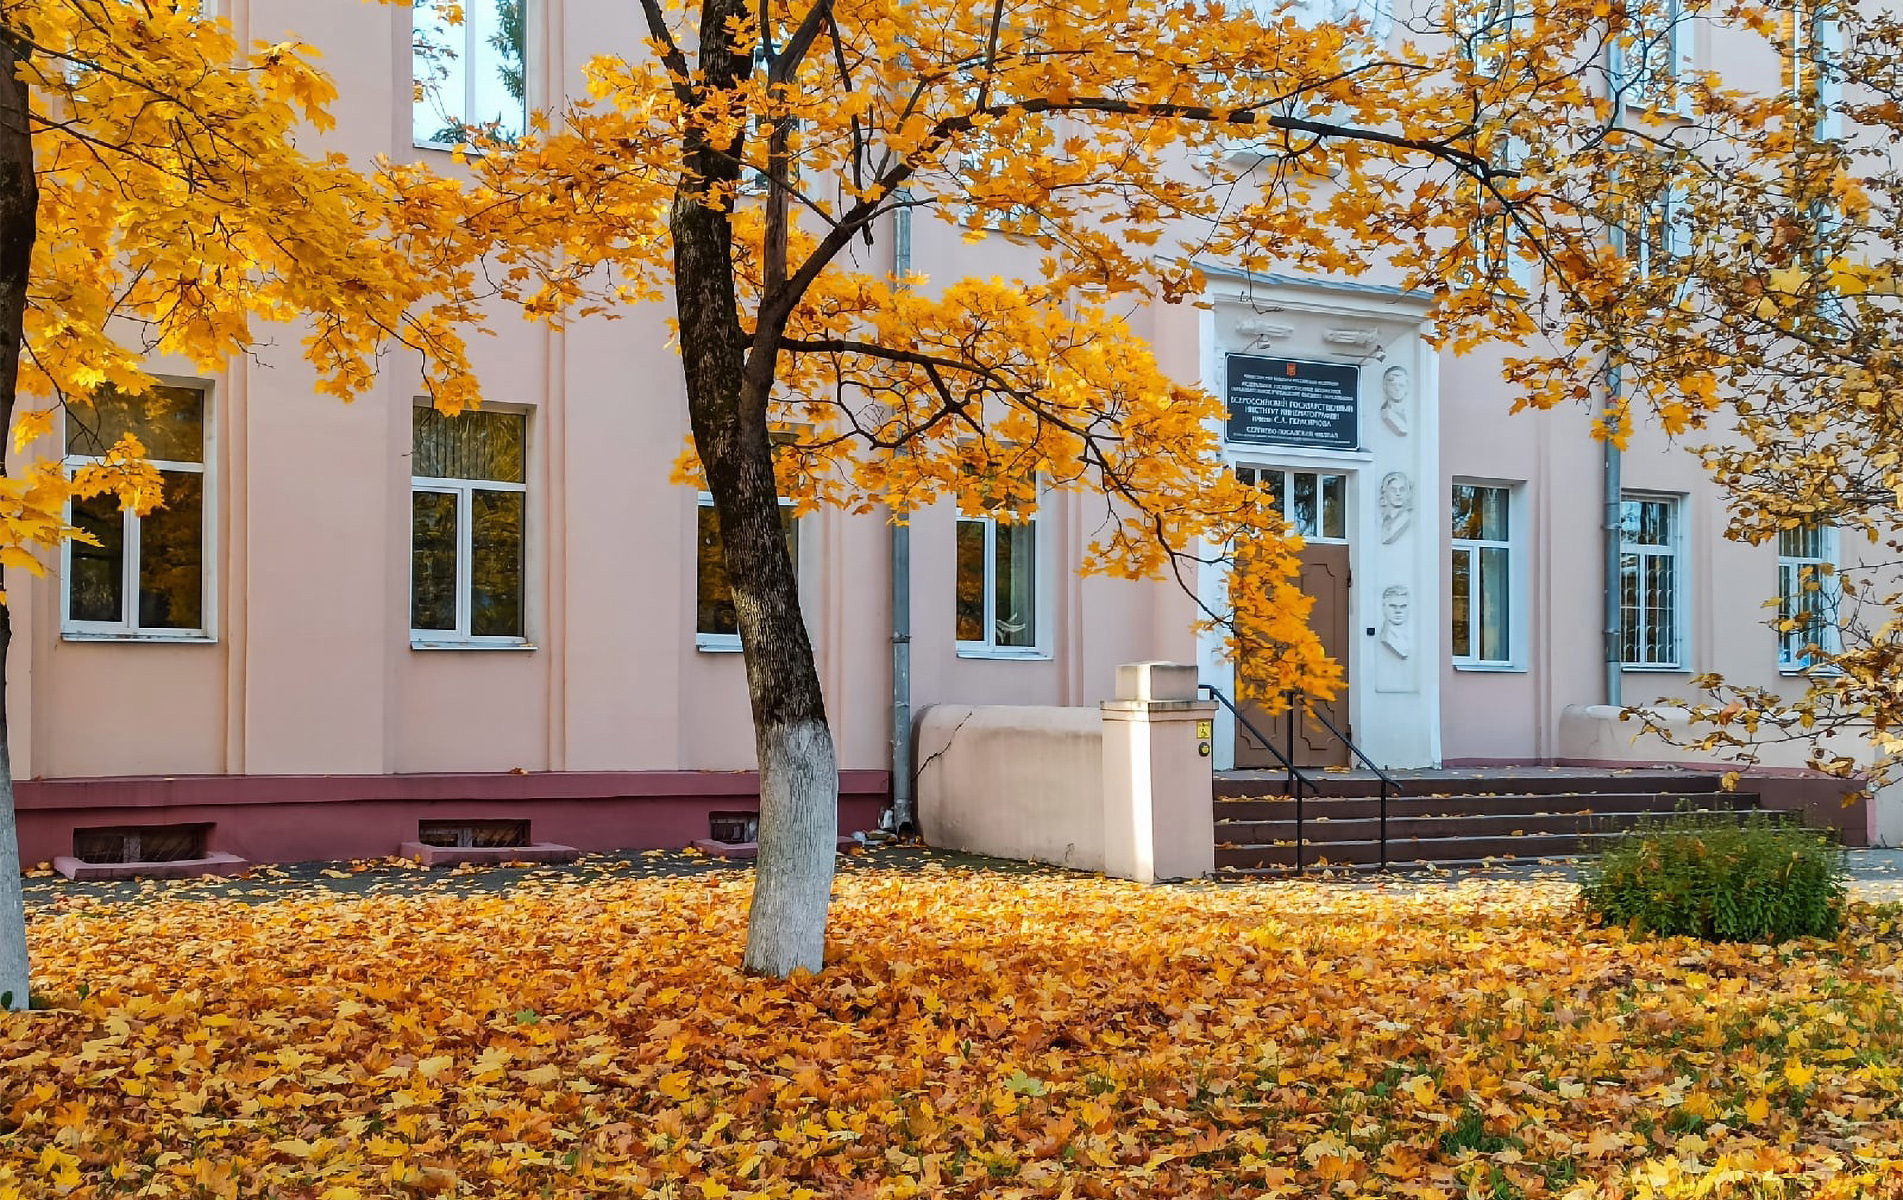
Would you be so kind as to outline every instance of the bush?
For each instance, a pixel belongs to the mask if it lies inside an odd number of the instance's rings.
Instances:
[[[1601,923],[1631,926],[1656,936],[1686,935],[1712,941],[1778,942],[1802,936],[1832,937],[1838,932],[1846,897],[1844,860],[1833,835],[1796,825],[1779,824],[1769,814],[1746,814],[1741,817],[1681,816],[1635,829],[1605,852],[1583,875],[1582,903]]]

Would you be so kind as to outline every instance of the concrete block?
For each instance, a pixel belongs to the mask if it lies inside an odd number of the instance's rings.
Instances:
[[[250,868],[251,864],[248,860],[229,853],[215,852],[200,858],[155,862],[97,863],[86,862],[71,856],[58,856],[53,861],[53,868],[66,878],[77,881],[121,880],[138,878],[153,879],[195,878],[208,875],[229,877],[241,874]]]
[[[1158,661],[1146,661],[1119,665],[1116,669],[1116,698],[1120,700],[1148,702],[1167,701],[1193,701],[1198,699],[1198,668],[1193,664]]]
[[[399,850],[402,857],[413,859],[425,866],[492,865],[518,862],[537,863],[572,863],[580,857],[581,851],[574,847],[555,843],[541,842],[523,846],[503,847],[449,847],[433,846],[417,842],[404,842]]]

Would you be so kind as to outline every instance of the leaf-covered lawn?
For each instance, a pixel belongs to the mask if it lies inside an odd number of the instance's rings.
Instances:
[[[1702,1170],[1706,1196],[1760,1196],[1763,1172],[1786,1176],[1792,1195],[1903,1195],[1903,937],[1895,911],[1861,907],[1838,943],[1764,948],[1638,941],[1577,926],[1570,885],[1520,882],[1381,888],[1321,883],[1155,889],[1072,876],[867,869],[840,877],[831,966],[822,976],[783,984],[745,977],[736,968],[750,875],[558,881],[499,895],[293,896],[265,904],[169,897],[48,913],[32,924],[39,983],[72,1011],[0,1017],[0,1196],[672,1196],[1542,1196],[1689,1195]]]

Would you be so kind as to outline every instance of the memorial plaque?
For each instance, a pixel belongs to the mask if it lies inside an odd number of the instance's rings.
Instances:
[[[1358,449],[1358,366],[1231,354],[1227,356],[1225,401],[1228,412],[1227,442],[1343,450]]]

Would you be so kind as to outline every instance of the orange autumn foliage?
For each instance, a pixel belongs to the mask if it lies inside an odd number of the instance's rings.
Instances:
[[[63,1009],[0,1019],[0,1196],[589,1197],[1443,1197],[1896,1197],[1903,1174],[1903,1008],[1898,910],[1857,905],[1840,940],[1766,947],[1641,940],[1579,926],[1570,885],[1537,882],[1283,883],[1151,888],[1070,874],[877,867],[842,872],[826,973],[781,981],[743,975],[734,938],[751,886],[745,872],[646,880],[601,873],[457,895],[444,882],[359,896],[249,882],[243,900],[194,898],[183,884],[123,904],[63,893],[32,927],[44,985]]]

